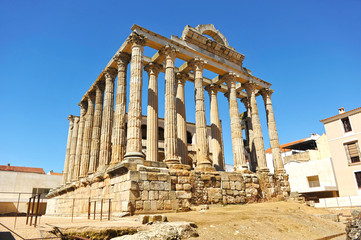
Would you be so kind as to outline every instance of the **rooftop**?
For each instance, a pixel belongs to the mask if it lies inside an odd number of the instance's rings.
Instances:
[[[24,167],[18,166],[10,166],[10,164],[6,165],[0,165],[0,171],[6,171],[23,172],[32,173],[45,174],[43,168]]]
[[[361,107],[358,107],[358,108],[345,112],[343,111],[338,114],[331,117],[320,120],[320,122],[325,123],[323,124],[328,123],[332,121],[337,120],[341,118],[343,118],[353,114],[361,112]]]

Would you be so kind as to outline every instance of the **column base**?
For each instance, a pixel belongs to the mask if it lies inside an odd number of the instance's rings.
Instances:
[[[145,160],[145,154],[142,152],[127,152],[124,156],[124,160],[137,159]]]
[[[263,168],[259,168],[257,169],[257,173],[269,173],[269,171],[270,173],[269,168],[265,167]]]
[[[165,159],[166,164],[168,165],[177,164],[181,164],[179,158],[171,158],[169,159]]]
[[[244,173],[249,171],[248,166],[246,165],[238,165],[237,167],[236,165],[234,171],[237,172],[239,172]]]
[[[285,169],[275,169],[275,174],[286,174],[286,173]]]
[[[197,165],[195,168],[196,171],[207,172],[214,172],[216,171],[215,167],[214,167],[209,163],[202,163],[204,164],[200,163],[202,164]]]

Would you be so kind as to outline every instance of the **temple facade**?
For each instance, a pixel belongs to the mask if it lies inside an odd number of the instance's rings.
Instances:
[[[85,214],[92,199],[109,199],[109,210],[114,214],[174,210],[192,205],[217,203],[230,204],[288,198],[289,189],[288,177],[284,170],[271,98],[272,93],[271,84],[252,75],[251,71],[243,66],[244,56],[229,45],[225,36],[212,25],[208,24],[194,27],[186,26],[181,37],[174,36],[167,38],[137,25],[131,28],[131,33],[80,101],[80,116],[70,115],[68,137],[62,185],[50,192],[47,213],[49,215]],[[228,99],[234,167],[234,173],[225,172],[222,131],[217,98],[221,94]],[[268,129],[275,173],[270,173],[267,164],[257,104],[257,96],[262,96],[267,117]],[[164,95],[158,93],[158,75],[162,71],[165,76],[165,112],[164,119],[158,118],[158,99]],[[187,126],[186,117],[186,101],[195,101],[195,112],[196,120],[191,132]],[[211,127],[206,125],[205,91],[209,93],[210,101],[210,117]],[[194,99],[185,99],[184,87],[187,82],[194,84]],[[148,75],[148,99],[142,99],[143,77],[146,71]],[[209,79],[202,75],[205,69],[218,75],[213,79]],[[155,49],[156,53],[152,56],[144,56],[144,47]],[[142,117],[142,101],[147,101],[147,118]],[[247,109],[246,114],[241,115],[238,108],[241,101]],[[177,58],[184,62],[179,68],[174,65]],[[241,128],[245,128],[245,141]],[[130,63],[130,74],[126,72]],[[163,133],[159,135],[161,126]]]

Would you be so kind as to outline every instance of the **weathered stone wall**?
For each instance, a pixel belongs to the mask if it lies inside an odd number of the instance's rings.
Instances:
[[[103,199],[103,214],[107,214],[109,207],[109,199],[111,199],[111,212],[113,216],[126,212],[131,214],[138,213],[146,213],[176,210],[202,204],[240,204],[271,200],[275,199],[280,200],[288,196],[289,188],[287,180],[288,176],[284,174],[275,175],[270,173],[253,173],[223,172],[203,172],[189,169],[189,166],[178,164],[168,167],[165,163],[148,161],[136,162],[129,160],[109,169],[101,176],[92,176],[74,183],[70,187],[57,189],[49,194],[47,215],[59,215],[69,216],[73,210],[75,216],[88,214],[89,199],[92,203],[91,210],[93,214],[94,201],[97,201],[97,213],[99,213],[101,199]]]

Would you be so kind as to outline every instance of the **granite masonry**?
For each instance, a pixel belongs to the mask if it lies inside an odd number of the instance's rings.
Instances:
[[[271,99],[271,84],[253,76],[250,70],[243,67],[244,56],[231,47],[224,35],[211,24],[194,27],[186,26],[180,38],[173,36],[169,39],[137,25],[131,28],[132,32],[91,87],[80,100],[80,116],[68,116],[69,126],[62,185],[52,190],[48,195],[47,215],[70,216],[81,216],[93,212],[111,213],[111,216],[179,210],[185,210],[195,205],[214,204],[239,204],[287,199],[290,189],[280,153],[278,136]],[[225,172],[222,130],[217,99],[218,92],[224,93],[229,103],[229,108],[234,167],[234,172]],[[269,137],[274,161],[275,173],[270,173],[266,162],[264,145],[256,98],[260,94],[263,98],[267,116]],[[187,82],[194,84],[195,124],[187,123],[185,112],[186,102],[193,99],[185,99],[184,87]],[[158,76],[161,71],[165,75],[165,115],[163,120],[158,117]],[[144,72],[148,72],[148,99],[147,116],[142,116],[142,89]],[[205,90],[210,96],[210,118],[211,126],[207,126],[206,121]],[[143,54],[145,46],[157,51],[151,58]],[[218,75],[213,79],[208,79],[202,75],[205,69]],[[246,108],[246,114],[239,114],[239,99],[243,102]],[[179,68],[174,65],[177,58],[185,62]],[[128,65],[130,63],[130,78],[126,78]],[[129,99],[128,112],[126,112],[127,97]],[[242,132],[243,128],[246,134],[244,141]],[[130,94],[126,96],[128,86]]]

